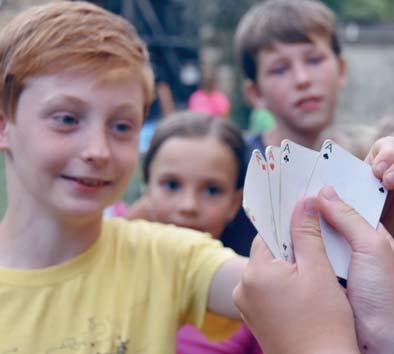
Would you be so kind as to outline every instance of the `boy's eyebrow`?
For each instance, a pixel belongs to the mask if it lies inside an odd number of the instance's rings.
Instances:
[[[115,107],[111,110],[111,114],[124,113],[129,113],[133,115],[136,114],[140,114],[142,115],[143,113],[141,109],[137,109],[136,105],[131,102],[124,102],[126,103],[122,103]]]
[[[45,100],[44,102],[45,104],[54,105],[62,103],[69,103],[74,105],[85,106],[88,104],[81,99],[77,97],[69,95],[67,95],[61,94],[63,95],[58,95],[52,96]]]
[[[49,98],[45,100],[45,104],[49,105],[64,104],[64,103],[69,104],[76,106],[82,107],[83,109],[88,107],[90,105],[78,97],[70,95],[58,95]],[[133,114],[142,114],[142,109],[138,110],[136,106],[131,102],[125,102],[118,105],[112,109],[110,113],[113,114],[127,112]]]

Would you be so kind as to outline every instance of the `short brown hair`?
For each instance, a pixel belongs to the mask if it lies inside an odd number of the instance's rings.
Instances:
[[[334,13],[325,5],[319,1],[307,0],[268,0],[251,8],[242,18],[237,28],[235,36],[235,49],[237,58],[240,62],[244,73],[246,77],[254,81],[257,79],[257,57],[261,49],[270,49],[275,42],[291,43],[306,42],[311,42],[310,35],[315,34],[327,35],[332,49],[336,56],[340,56],[341,50],[336,30],[336,19]]]
[[[125,73],[132,74],[140,80],[145,94],[144,112],[147,113],[153,96],[153,75],[147,50],[144,44],[137,34],[133,26],[124,19],[97,6],[83,1],[77,1],[73,2],[61,0],[44,5],[32,7],[18,15],[3,28],[0,35],[0,110],[9,117],[13,119],[20,94],[23,90],[28,78],[37,75],[47,75],[66,70],[91,73],[97,75],[101,79],[106,79],[115,74]]]
[[[213,136],[231,149],[236,161],[238,174],[236,188],[239,189],[243,187],[246,170],[246,163],[245,159],[246,153],[246,146],[240,129],[232,122],[220,117],[215,117],[205,113],[190,111],[180,111],[172,114],[162,120],[156,128],[149,147],[143,161],[143,173],[145,182],[149,182],[151,164],[163,143],[169,139],[175,137],[182,137],[189,138]]]

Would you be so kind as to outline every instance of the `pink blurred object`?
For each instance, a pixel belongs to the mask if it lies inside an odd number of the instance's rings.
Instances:
[[[188,104],[188,108],[193,111],[201,112],[210,114],[216,116],[224,117],[227,116],[230,110],[230,102],[226,95],[219,91],[211,91],[197,90],[190,96]]]
[[[129,210],[128,205],[124,202],[122,201],[118,201],[109,207],[104,210],[104,216],[107,217],[127,217],[129,212]]]

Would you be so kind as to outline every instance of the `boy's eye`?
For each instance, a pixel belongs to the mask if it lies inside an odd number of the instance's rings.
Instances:
[[[163,184],[162,184],[166,189],[170,191],[173,191],[177,190],[180,186],[179,182],[178,182],[175,180],[170,180],[163,182]]]
[[[288,67],[284,65],[282,66],[280,66],[274,67],[269,70],[269,74],[274,75],[281,75],[285,74],[286,70],[287,72]]]
[[[111,123],[110,128],[113,134],[117,137],[121,139],[129,139],[132,135],[133,130],[132,128],[132,124],[127,121],[118,121],[116,122]]]
[[[126,133],[130,131],[131,129],[131,125],[127,123],[123,122],[119,123],[117,123],[113,124],[112,128],[115,132],[120,133]]]
[[[322,56],[311,56],[313,57],[309,57],[307,60],[308,63],[313,65],[317,65],[321,63],[324,59],[324,57]]]
[[[208,195],[213,196],[220,195],[222,193],[222,189],[220,187],[213,185],[209,186],[207,186],[206,191]]]
[[[79,124],[79,119],[75,118],[73,115],[69,114],[58,114],[54,116],[54,119],[56,123],[56,126],[61,128],[64,129],[68,129],[73,128]]]
[[[78,120],[72,116],[70,115],[59,115],[61,116],[56,116],[55,119],[61,123],[65,124],[66,125],[76,125],[78,124]]]

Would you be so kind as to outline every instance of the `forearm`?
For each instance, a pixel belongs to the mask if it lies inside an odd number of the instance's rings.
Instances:
[[[209,293],[208,304],[208,308],[211,312],[235,319],[240,319],[240,315],[238,310],[233,303],[232,294],[233,290],[240,281],[242,273],[247,263],[247,258],[239,256],[227,261],[218,269],[213,277]]]

